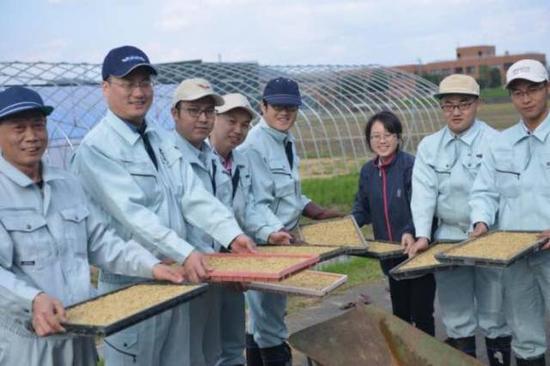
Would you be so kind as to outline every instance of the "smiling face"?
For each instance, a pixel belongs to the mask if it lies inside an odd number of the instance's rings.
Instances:
[[[383,160],[393,155],[396,151],[398,147],[399,141],[397,134],[389,132],[385,127],[383,123],[379,121],[375,121],[372,125],[370,133],[370,146],[373,152],[379,156]]]
[[[548,112],[548,103],[549,87],[548,83],[535,83],[525,80],[519,80],[512,82],[509,88],[512,102],[514,106],[519,113],[524,121],[531,126],[536,127],[544,120]]]
[[[465,131],[471,127],[475,120],[479,104],[479,99],[473,96],[452,94],[451,95],[443,96],[440,101],[444,117],[447,123],[448,128],[455,134],[459,134]]]
[[[282,132],[287,132],[294,124],[296,120],[299,108],[296,106],[271,105],[271,104],[262,103],[261,108],[263,117],[267,124],[272,128]]]
[[[203,142],[209,135],[213,128],[215,117],[215,101],[211,96],[207,96],[193,101],[180,101],[171,111],[177,132],[194,146],[200,148]]]
[[[149,69],[139,67],[122,78],[111,76],[102,84],[103,94],[111,111],[120,118],[137,126],[142,124],[149,109],[152,103],[154,93]]]
[[[40,177],[40,162],[48,144],[48,138],[46,126],[46,118],[40,110],[30,110],[11,115],[0,121],[0,147],[4,159],[35,181]]]
[[[252,117],[247,111],[241,108],[236,108],[216,116],[214,127],[210,136],[211,141],[216,151],[223,156],[226,157],[231,151],[242,143],[246,137],[249,130]]]

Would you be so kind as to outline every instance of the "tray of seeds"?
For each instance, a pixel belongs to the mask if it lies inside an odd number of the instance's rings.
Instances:
[[[209,282],[240,282],[263,281],[279,281],[295,273],[306,269],[316,264],[319,260],[319,256],[307,255],[262,254],[234,254],[217,253],[204,255],[207,264],[212,270],[209,275]]]
[[[304,242],[310,245],[323,246],[328,246],[360,248],[366,248],[367,244],[353,216],[350,215],[343,218],[336,219],[332,219],[300,227],[300,235]]]
[[[318,256],[321,261],[327,260],[346,253],[343,249],[338,247],[315,246],[307,245],[261,245],[256,248],[259,254],[273,254],[296,255],[300,256],[307,255]]]
[[[316,297],[322,297],[343,284],[347,281],[347,275],[317,271],[307,270],[289,277],[279,282],[253,282],[247,285],[247,288],[255,290],[280,293]]]
[[[188,301],[201,294],[206,290],[207,285],[179,285],[162,282],[145,282],[131,285],[87,300],[67,307],[66,311],[67,321],[63,325],[67,332],[80,335],[101,336],[106,336],[119,331],[171,308]]]
[[[453,267],[453,265],[440,262],[435,256],[439,253],[446,251],[456,245],[456,243],[446,242],[436,242],[425,251],[399,264],[390,271],[390,275],[396,280],[414,278],[425,274],[448,269]]]
[[[367,240],[367,248],[346,248],[346,254],[353,255],[358,255],[375,258],[380,260],[400,257],[404,257],[403,249],[399,242],[379,240]]]
[[[547,239],[539,239],[540,232],[526,231],[491,231],[477,238],[473,238],[465,241],[457,245],[444,253],[440,253],[435,257],[442,262],[447,263],[463,265],[493,266],[504,267],[523,257],[533,254],[541,250],[542,246],[547,242]]]

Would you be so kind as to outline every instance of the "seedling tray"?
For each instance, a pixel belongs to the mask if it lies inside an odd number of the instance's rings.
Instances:
[[[546,243],[548,239],[537,239],[540,232],[528,231],[491,231],[477,238],[467,240],[457,245],[444,253],[440,253],[436,255],[437,259],[444,263],[473,266],[504,267],[508,266],[519,259],[537,253]]]
[[[339,247],[316,246],[308,245],[262,245],[257,247],[257,251],[261,254],[273,254],[296,255],[301,256],[308,255],[315,256],[319,257],[319,261],[323,261],[345,254],[345,250]]]
[[[442,251],[448,250],[457,244],[449,242],[438,242],[431,245],[429,249],[419,254],[412,258],[406,260],[390,270],[390,275],[397,280],[413,278],[437,271],[447,270],[453,267],[452,265],[440,262],[435,257],[436,254]]]
[[[393,258],[404,257],[403,249],[399,242],[379,240],[367,240],[367,248],[347,248],[346,253],[350,255],[358,255],[362,256],[375,258],[381,260]]]
[[[209,282],[241,282],[264,281],[279,281],[295,273],[311,267],[319,261],[319,257],[309,255],[305,256],[276,254],[232,254],[219,253],[205,255],[208,266],[213,269],[209,277]]]
[[[252,282],[247,286],[249,289],[286,294],[314,297],[322,297],[343,284],[347,281],[347,275],[307,270],[276,283],[266,282]]]
[[[300,236],[304,242],[310,245],[335,246],[338,247],[366,248],[367,244],[353,216],[350,215],[343,218],[327,220],[316,223],[303,226],[299,228],[300,232]]]
[[[67,307],[67,316],[69,320],[62,324],[68,333],[92,336],[108,336],[185,302],[189,301],[203,293],[208,285],[178,285],[161,282],[144,282],[135,284],[107,293]],[[122,303],[111,310],[117,313],[121,308],[128,307],[128,312],[113,315],[108,319],[99,317],[96,322],[91,319],[81,319],[88,314],[97,314],[105,311],[118,301]],[[161,291],[161,296],[154,299],[142,296],[155,291]]]

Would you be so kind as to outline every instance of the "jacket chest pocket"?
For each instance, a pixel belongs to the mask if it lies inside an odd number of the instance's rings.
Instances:
[[[540,164],[541,177],[537,181],[538,185],[539,193],[545,196],[550,196],[550,153],[540,153],[538,157]]]
[[[495,182],[497,190],[502,196],[510,198],[517,197],[520,191],[520,174],[519,169],[512,164],[511,156],[505,155],[496,158],[495,165]]]
[[[482,159],[482,155],[480,154],[472,154],[462,159],[462,163],[463,169],[469,176],[472,180],[472,184],[473,183],[481,166]]]
[[[48,230],[46,221],[44,217],[35,213],[29,213],[22,215],[13,215],[1,217],[0,220],[11,238],[15,246],[15,259],[20,267],[31,269],[41,269],[48,263],[53,254],[52,237]]]
[[[86,219],[89,215],[88,209],[83,205],[79,205],[74,207],[64,209],[59,212],[63,223],[63,235],[66,240],[66,245],[70,247],[74,254],[81,257],[87,256],[87,234]]]
[[[450,179],[451,175],[451,171],[450,164],[446,163],[442,163],[438,164],[434,164],[432,167],[437,178],[438,188],[438,192],[444,194],[449,192],[451,187],[450,186],[451,181]]]
[[[133,179],[142,191],[144,196],[150,198],[151,203],[157,202],[160,198],[161,194],[161,191],[157,177],[157,172],[152,164],[148,162],[125,162],[125,167]]]

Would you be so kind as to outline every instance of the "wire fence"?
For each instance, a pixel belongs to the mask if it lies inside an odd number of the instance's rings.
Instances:
[[[256,63],[209,63],[197,61],[156,64],[159,73],[155,85],[155,100],[147,116],[169,130],[173,128],[170,106],[173,91],[181,81],[187,78],[200,77],[208,79],[220,94],[238,92],[246,96],[258,112],[261,99],[261,93],[268,80],[281,76],[291,77],[299,83],[303,99],[303,104],[293,131],[297,139],[297,150],[302,159],[302,174],[307,177],[332,176],[357,172],[361,166],[371,155],[367,147],[363,131],[366,122],[371,115],[382,110],[391,110],[399,116],[404,125],[403,142],[404,150],[414,153],[420,139],[444,126],[439,117],[438,104],[432,96],[436,89],[435,85],[415,75],[375,65],[315,65],[269,66]],[[107,107],[101,92],[101,65],[84,63],[4,62],[0,64],[0,86],[22,85],[35,89],[55,110],[49,118],[50,143],[46,157],[52,165],[66,167],[74,149],[82,138],[104,115]]]

